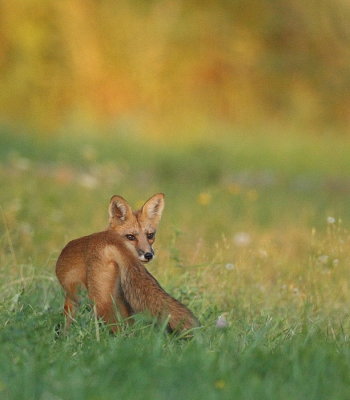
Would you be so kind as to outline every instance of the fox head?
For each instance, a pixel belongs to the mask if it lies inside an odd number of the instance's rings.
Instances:
[[[154,195],[142,205],[141,210],[133,211],[128,203],[123,197],[116,195],[112,196],[109,206],[109,229],[117,232],[125,241],[128,248],[135,252],[135,254],[141,261],[146,263],[152,260],[154,253],[152,246],[155,240],[156,231],[164,208],[164,194],[160,193]]]

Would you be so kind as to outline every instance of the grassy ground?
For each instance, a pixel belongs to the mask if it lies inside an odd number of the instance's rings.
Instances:
[[[0,399],[7,399],[222,399],[348,399],[350,395],[349,305],[350,295],[348,267],[350,258],[349,241],[350,143],[339,140],[277,137],[269,139],[238,137],[223,142],[186,146],[148,144],[140,140],[106,138],[99,141],[87,138],[33,139],[0,132],[1,227],[0,246]],[[133,327],[126,327],[117,337],[110,336],[104,327],[97,327],[90,311],[83,307],[67,338],[55,338],[55,327],[62,319],[61,311],[63,296],[54,276],[53,269],[58,253],[69,239],[103,229],[106,225],[108,199],[113,194],[122,194],[136,207],[158,190],[166,193],[166,207],[156,245],[157,259],[148,267],[167,290],[189,306],[201,320],[203,327],[190,342],[171,337],[140,318]]]

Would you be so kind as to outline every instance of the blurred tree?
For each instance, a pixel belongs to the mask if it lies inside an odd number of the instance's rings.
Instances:
[[[98,124],[129,118],[156,126],[163,120],[173,123],[180,121],[222,120],[231,123],[242,123],[273,118],[318,127],[327,124],[347,125],[350,121],[350,33],[349,29],[350,3],[345,0],[328,0],[303,2],[299,0],[283,0],[272,2],[268,0],[206,0],[154,0],[150,1],[112,0],[48,0],[44,2],[37,0],[0,0],[0,115],[3,120],[20,121],[44,130],[53,130],[72,119],[94,120]]]

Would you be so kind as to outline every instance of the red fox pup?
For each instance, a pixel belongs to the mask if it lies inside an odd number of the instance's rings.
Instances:
[[[56,263],[56,274],[66,294],[64,306],[64,311],[66,318],[65,330],[67,330],[74,316],[78,300],[77,291],[80,286],[86,286],[90,299],[94,302],[96,314],[108,324],[112,324],[111,330],[117,331],[115,305],[123,318],[127,318],[136,313],[145,311],[161,321],[168,318],[168,331],[186,330],[199,326],[199,322],[190,310],[163,290],[157,281],[147,270],[143,265],[153,259],[154,253],[152,246],[155,240],[156,231],[164,208],[164,195],[160,193],[151,197],[140,210],[133,212],[127,201],[120,196],[113,196],[110,201],[109,208],[109,224],[106,230],[71,241],[63,249]]]

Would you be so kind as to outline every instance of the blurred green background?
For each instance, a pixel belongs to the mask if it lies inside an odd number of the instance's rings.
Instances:
[[[252,131],[267,135],[272,131],[282,134],[302,131],[312,134],[346,132],[349,123],[350,95],[350,3],[343,0],[304,1],[298,0],[210,0],[206,1],[112,0],[95,1],[89,0],[25,0],[0,0],[0,117],[3,122],[48,135],[76,128],[98,132],[121,129],[129,134],[140,134],[158,141],[174,137],[185,142],[215,135],[217,139],[231,137],[235,128],[248,134]]]
[[[238,231],[259,237],[279,237],[282,231],[287,243],[294,243],[296,265],[308,262],[299,242],[308,249],[311,229],[319,229],[325,234],[329,215],[348,227],[350,215],[348,200],[350,192],[350,142],[348,132],[350,101],[350,3],[341,0],[316,2],[251,0],[190,1],[92,0],[60,1],[48,0],[0,1],[0,163],[3,264],[10,268],[15,253],[18,262],[46,269],[51,273],[55,258],[67,240],[105,228],[106,206],[111,195],[122,194],[136,208],[155,192],[166,192],[166,207],[163,233],[157,243],[164,253],[162,260],[171,276],[171,266],[210,263],[219,258],[224,263],[236,258],[234,238]],[[18,269],[11,269],[11,274],[18,275]],[[226,237],[230,246],[220,241]]]
[[[350,354],[349,348],[350,182],[350,2],[346,0],[201,0],[0,0],[0,398],[5,400],[116,399],[174,399],[349,400]],[[140,321],[112,338],[83,306],[69,336],[55,341],[55,327],[62,322],[63,294],[54,275],[54,263],[67,241],[105,228],[107,224],[107,204],[112,194],[122,194],[135,209],[156,192],[166,193],[166,205],[155,247],[157,258],[148,267],[167,291],[189,306],[204,325],[193,340],[183,343]],[[217,325],[221,317],[226,321],[226,329]]]

